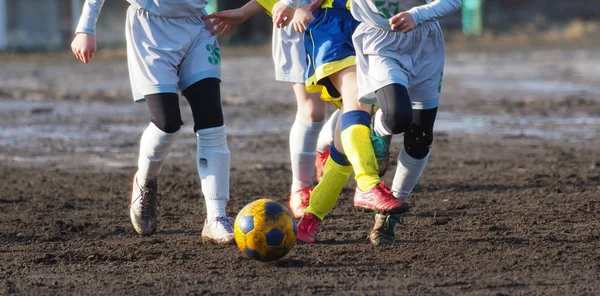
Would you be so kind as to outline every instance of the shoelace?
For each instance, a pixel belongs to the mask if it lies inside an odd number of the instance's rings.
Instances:
[[[299,195],[301,196],[301,204],[304,205],[308,205],[310,201],[310,197],[312,190],[312,188],[305,188],[301,189],[304,194]]]
[[[146,182],[146,186],[143,188],[139,184],[136,178],[136,184],[140,189],[140,195],[131,203],[129,207],[131,207],[139,198],[141,207],[141,217],[143,218],[150,217],[154,215],[160,194],[157,193],[155,189],[155,184],[156,180],[151,180]]]
[[[302,223],[303,227],[303,231],[305,227],[306,229],[302,232],[310,233],[313,228],[317,227],[318,221],[315,217],[309,215],[304,218],[308,220],[307,221],[306,223]],[[315,223],[315,220],[317,220],[317,223]],[[303,225],[307,224],[306,225],[306,226]]]
[[[229,217],[216,217],[215,219],[217,223],[220,223],[225,229],[228,233],[233,233],[234,231],[232,226],[231,226],[233,223],[233,218]]]
[[[154,216],[154,215],[156,211],[157,199],[156,197],[157,193],[155,192],[150,192],[155,190],[145,190],[147,191],[142,191],[140,204],[141,202],[141,217],[145,218]]]
[[[389,197],[390,195],[393,196],[393,192],[384,185],[386,184],[382,181],[378,187],[379,187],[379,189]]]

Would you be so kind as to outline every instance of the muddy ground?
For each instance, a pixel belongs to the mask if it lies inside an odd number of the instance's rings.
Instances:
[[[355,182],[350,180],[314,245],[298,244],[284,260],[266,264],[244,258],[235,246],[201,245],[200,236],[205,210],[194,163],[195,150],[189,111],[183,114],[186,125],[160,180],[162,195],[158,231],[153,237],[138,237],[130,224],[128,214],[129,195],[139,138],[147,121],[144,106],[131,104],[125,63],[122,57],[100,57],[89,66],[78,65],[68,58],[42,57],[3,57],[9,66],[0,69],[1,142],[0,151],[0,294],[104,294],[244,294],[515,295],[595,295],[600,289],[600,149],[597,124],[585,125],[589,133],[585,136],[567,131],[554,138],[536,137],[524,132],[509,133],[437,128],[431,159],[417,189],[409,200],[412,207],[397,232],[398,240],[394,246],[375,248],[366,239],[372,223],[370,216],[353,210],[351,202]],[[596,87],[600,53],[594,50],[547,50],[540,52],[471,53],[449,52],[442,108],[460,117],[475,114],[482,116],[505,115],[516,118],[532,115],[553,119],[569,116],[597,119],[600,114],[600,99]],[[230,215],[235,215],[247,202],[264,197],[285,201],[291,182],[287,135],[295,111],[289,85],[273,82],[269,55],[229,58],[225,54],[223,95],[232,161]],[[537,91],[514,83],[522,77],[555,86],[548,91]],[[473,86],[465,82],[483,77],[493,82]],[[551,60],[568,58],[573,62],[553,67]],[[402,143],[398,138],[392,151],[395,158]],[[390,184],[395,162],[384,179]]]

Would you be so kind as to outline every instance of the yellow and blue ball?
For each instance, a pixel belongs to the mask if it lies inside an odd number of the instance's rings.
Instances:
[[[237,215],[234,226],[235,236],[236,243],[243,254],[248,257],[260,261],[272,261],[277,260],[283,257],[291,250],[295,243],[297,230],[296,223],[287,207],[278,202],[268,199],[260,199],[246,205]]]

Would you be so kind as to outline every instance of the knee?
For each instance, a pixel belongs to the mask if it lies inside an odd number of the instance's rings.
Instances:
[[[404,146],[407,153],[412,157],[418,159],[422,159],[426,157],[429,153],[431,145],[433,141],[433,130],[426,130],[416,125],[412,125],[407,130],[404,135]]]
[[[382,122],[384,126],[387,130],[393,134],[400,134],[408,131],[413,119],[412,110],[408,110],[401,112],[395,112],[391,114],[386,114],[385,111],[382,115]]]
[[[151,122],[162,131],[166,133],[174,133],[178,131],[181,127],[183,123],[180,117],[172,117],[164,116],[161,118],[151,118]]]

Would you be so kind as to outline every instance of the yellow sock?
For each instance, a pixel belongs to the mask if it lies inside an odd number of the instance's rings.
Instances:
[[[324,168],[322,180],[319,183],[312,191],[308,208],[304,211],[313,214],[321,220],[333,209],[343,188],[352,172],[352,167],[347,161],[344,155],[339,152],[332,146],[330,156],[327,160]],[[343,157],[341,161],[337,160],[343,164],[337,163],[334,159],[339,156]]]
[[[354,170],[358,188],[362,191],[366,191],[372,189],[381,181],[378,175],[378,165],[377,161],[370,138],[370,116],[368,112],[358,110],[348,112],[343,114],[341,120],[341,126],[342,130],[341,134],[343,147],[346,155]]]

